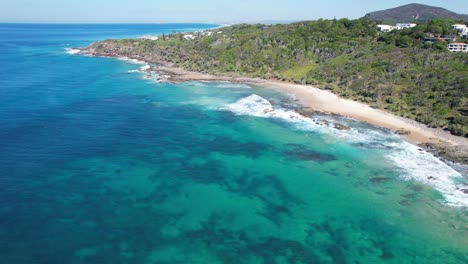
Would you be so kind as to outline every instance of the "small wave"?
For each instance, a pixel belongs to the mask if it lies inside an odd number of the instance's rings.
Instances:
[[[236,114],[241,115],[250,115],[262,117],[272,117],[272,114],[277,114],[274,109],[271,103],[267,100],[262,97],[255,94],[249,96],[241,99],[234,103],[228,105],[226,108]]]
[[[129,73],[142,72],[142,73],[147,72],[151,69],[151,66],[147,64],[144,64],[146,65],[140,67],[139,69],[131,70],[128,71]]]
[[[146,71],[150,69],[151,67],[151,66],[147,64],[145,65],[141,67],[140,66],[140,71]]]
[[[238,89],[251,89],[252,87],[248,85],[243,84],[231,83],[223,83],[216,85],[217,88],[221,88]]]
[[[129,63],[136,64],[146,64],[146,62],[136,59],[125,57],[119,57],[116,59],[120,60],[125,61]]]
[[[395,134],[380,129],[364,128],[357,128],[353,127],[349,130],[342,130],[334,129],[335,123],[341,122],[347,123],[345,119],[339,120],[333,117],[321,116],[314,118],[305,117],[292,110],[280,108],[275,108],[269,101],[262,97],[255,94],[253,94],[221,108],[230,111],[237,115],[245,115],[268,118],[276,118],[293,124],[298,128],[304,130],[315,131],[342,139],[346,142],[368,148],[381,149],[385,151],[384,157],[396,167],[400,172],[402,180],[415,180],[428,185],[442,193],[445,199],[444,203],[448,205],[462,207],[468,207],[468,195],[462,191],[463,183],[455,183],[463,180],[463,175],[452,168],[430,153],[419,148],[403,140]]]

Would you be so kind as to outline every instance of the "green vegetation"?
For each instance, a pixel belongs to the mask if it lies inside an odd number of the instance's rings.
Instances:
[[[446,43],[441,41],[433,43],[420,41],[424,38],[446,34],[453,34],[449,26],[457,21],[436,19],[413,28],[387,33],[378,33],[376,23],[366,19],[352,20],[343,19],[339,20],[322,20],[281,25],[240,25],[213,30],[213,34],[198,37],[194,40],[184,40],[182,34],[166,35],[164,39],[155,41],[138,39],[122,40],[109,40],[93,44],[90,48],[99,54],[115,56],[143,57],[149,61],[169,63],[190,70],[212,73],[285,80],[305,84],[311,84],[334,92],[342,96],[365,102],[376,108],[384,109],[435,127],[441,127],[457,135],[468,137],[468,53],[451,53],[446,50]]]

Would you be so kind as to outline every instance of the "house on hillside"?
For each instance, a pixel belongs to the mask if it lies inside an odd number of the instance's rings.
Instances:
[[[452,29],[459,31],[462,31],[467,29],[468,27],[466,25],[462,24],[454,24],[453,26],[452,24]]]
[[[395,27],[390,25],[377,25],[379,31],[384,32],[389,32],[395,29]]]
[[[463,37],[461,38],[466,38],[466,37],[468,34],[468,26],[467,26],[463,24],[454,24],[456,25],[452,25],[452,29],[456,30],[458,32],[459,36]]]
[[[468,43],[458,43],[454,42],[456,43],[451,43],[447,45],[448,50],[452,52],[468,52]]]
[[[423,39],[423,42],[429,42],[434,43],[439,40],[447,42],[455,42],[457,40],[456,36],[445,35],[437,37],[431,35],[431,37],[427,37]]]
[[[389,32],[395,30],[400,30],[402,29],[415,27],[418,24],[408,23],[397,23],[396,26],[386,25],[385,24],[377,25],[379,31],[384,32]]]
[[[409,28],[415,27],[418,24],[410,23],[397,23],[395,27],[399,30]]]

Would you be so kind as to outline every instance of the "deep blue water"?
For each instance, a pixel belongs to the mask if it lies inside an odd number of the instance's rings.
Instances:
[[[463,172],[457,172],[434,157],[384,130],[348,119],[324,116],[301,118],[290,110],[295,103],[287,97],[271,90],[239,84],[196,82],[173,85],[145,79],[143,73],[129,72],[143,66],[116,59],[89,57],[67,54],[66,48],[85,46],[97,40],[205,29],[216,25],[188,24],[141,25],[54,25],[0,24],[0,263],[383,263],[468,263],[467,195],[458,190],[467,180]],[[352,131],[338,131],[323,121],[344,123],[352,127]],[[272,116],[263,110],[275,106]],[[428,176],[435,176],[437,180],[427,181]]]

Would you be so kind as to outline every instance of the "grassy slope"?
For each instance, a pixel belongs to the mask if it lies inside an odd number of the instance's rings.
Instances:
[[[402,116],[411,118],[431,126],[444,128],[457,135],[468,136],[468,53],[451,53],[445,50],[445,44],[439,43],[432,45],[421,43],[420,38],[430,33],[450,34],[450,25],[453,21],[436,20],[409,30],[382,34],[376,31],[376,23],[366,20],[344,20],[322,20],[284,25],[267,26],[263,25],[239,25],[214,31],[212,36],[201,37],[191,41],[183,40],[182,35],[171,35],[157,41],[143,40],[109,40],[91,45],[99,52],[130,56],[138,55],[153,61],[164,61],[189,70],[256,77],[281,79],[299,83],[312,84],[344,96],[365,102],[374,107],[388,110]]]

